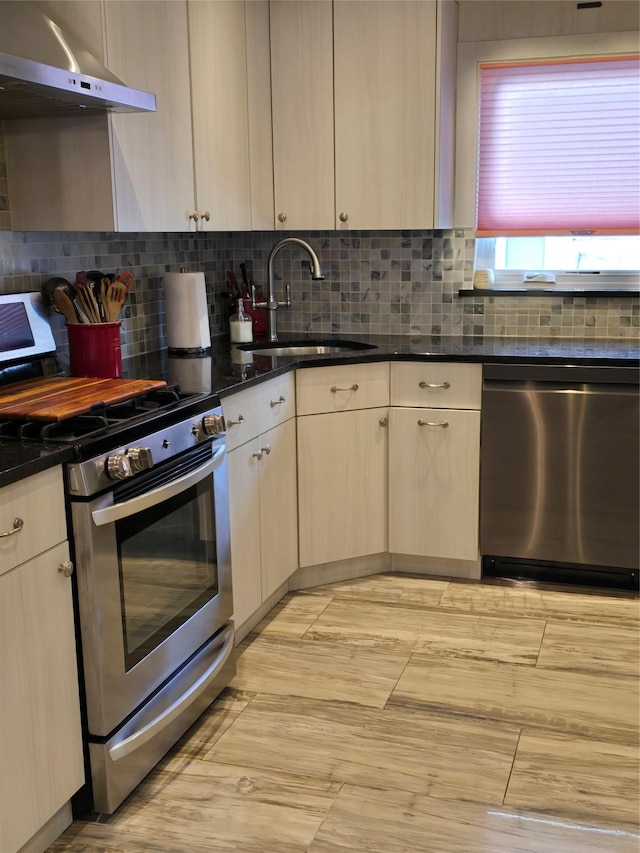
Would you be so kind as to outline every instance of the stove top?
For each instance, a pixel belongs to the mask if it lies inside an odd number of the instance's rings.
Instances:
[[[0,439],[16,440],[26,442],[65,444],[75,444],[106,435],[118,427],[165,412],[171,412],[198,395],[182,393],[178,385],[157,389],[153,389],[135,398],[108,405],[102,403],[92,406],[90,412],[63,420],[46,422],[41,421],[9,419],[0,421]]]

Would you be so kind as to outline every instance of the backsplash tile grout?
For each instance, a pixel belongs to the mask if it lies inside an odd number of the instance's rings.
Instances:
[[[307,258],[297,248],[281,250],[274,265],[277,286],[284,297],[283,279],[291,284],[293,309],[279,311],[278,326],[281,331],[295,332],[473,337],[531,337],[640,340],[640,306],[634,297],[595,298],[586,296],[458,298],[458,289],[471,283],[474,246],[473,232],[458,230],[438,231],[334,232],[294,232],[312,244],[323,265],[326,281],[311,281]],[[232,265],[239,278],[239,264],[244,261],[258,288],[266,288],[267,257],[273,245],[286,234],[282,232],[166,233],[22,232],[0,231],[0,293],[35,291],[50,277],[57,274],[73,281],[77,270],[99,269],[105,273],[128,269],[137,277],[123,316],[123,352],[125,356],[155,351],[166,346],[163,281],[164,272],[184,268],[204,271],[207,288],[211,334],[226,333],[229,310],[225,269]],[[53,314],[52,325],[58,346],[66,347],[66,332],[61,318]]]

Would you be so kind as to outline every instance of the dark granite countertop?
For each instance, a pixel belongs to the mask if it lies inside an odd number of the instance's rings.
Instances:
[[[282,334],[279,339],[283,343],[292,341],[344,339],[373,345],[375,349],[360,350],[309,356],[272,357],[261,355],[248,356],[235,348],[225,335],[214,339],[210,358],[171,358],[166,351],[130,360],[124,369],[129,377],[160,378],[179,383],[183,390],[224,395],[294,368],[386,360],[418,360],[461,361],[487,363],[516,363],[636,367],[640,365],[640,344],[631,341],[519,338],[478,338],[335,335],[302,335]]]
[[[233,348],[226,335],[213,339],[211,355],[204,358],[172,358],[164,351],[125,360],[124,375],[130,378],[151,378],[179,384],[183,391],[222,397],[242,387],[249,386],[296,367],[313,367],[321,365],[386,360],[414,360],[463,361],[493,364],[538,364],[639,367],[640,359],[640,344],[634,341],[524,338],[485,338],[366,336],[346,334],[338,337],[375,345],[375,349],[312,356],[280,357],[258,356],[248,357]],[[47,447],[0,440],[0,487],[52,466],[66,462],[73,457],[73,448],[68,446]],[[300,335],[282,334],[281,341],[337,338],[331,335]]]

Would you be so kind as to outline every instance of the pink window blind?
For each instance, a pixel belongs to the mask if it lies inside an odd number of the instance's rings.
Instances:
[[[478,236],[567,234],[577,231],[593,231],[599,234],[636,234],[640,228],[640,57],[481,66],[478,202]]]

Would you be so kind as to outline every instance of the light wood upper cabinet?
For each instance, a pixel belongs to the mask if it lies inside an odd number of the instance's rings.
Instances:
[[[149,231],[248,230],[252,228],[245,30],[245,2],[217,0],[89,0],[52,2],[46,8],[59,22],[83,35],[93,53],[129,86],[156,94],[156,113],[84,116],[77,118],[16,120],[6,122],[6,141],[13,225],[16,230]]]
[[[270,28],[275,214],[276,229],[386,229],[448,227],[451,223],[451,205],[447,198],[453,194],[453,162],[449,152],[453,138],[453,108],[438,96],[441,89],[450,97],[454,83],[457,4],[423,0],[380,0],[374,3],[355,0],[311,0],[271,0]]]
[[[183,231],[189,228],[189,216],[195,209],[191,123],[188,38],[186,2],[155,0],[108,0],[104,5],[107,67],[130,86],[152,92],[157,97],[157,112],[137,115],[115,113],[110,117],[113,184],[117,231]]]
[[[245,19],[245,2],[219,0],[188,0],[188,12],[196,208],[199,216],[198,225],[199,230],[251,230],[251,201]]]
[[[275,218],[275,227],[286,230],[333,228],[334,217],[333,60],[332,3],[323,0],[274,0],[270,5],[270,30]]]
[[[431,227],[433,222],[435,137],[434,126],[435,108],[436,0],[361,3],[343,0],[334,5],[336,224],[346,215],[349,228],[395,229]]]

